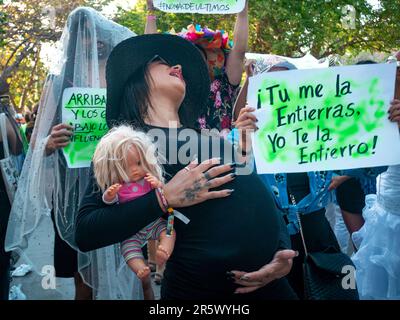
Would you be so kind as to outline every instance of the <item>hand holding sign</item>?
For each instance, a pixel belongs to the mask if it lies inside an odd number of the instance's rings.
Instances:
[[[389,109],[389,120],[394,121],[392,122],[397,122],[400,129],[400,100],[394,99],[391,103],[391,105]]]
[[[240,12],[244,9],[246,0],[154,0],[154,6],[159,9],[166,12],[179,13],[191,13],[214,14],[232,14]]]
[[[147,0],[147,10],[152,11],[155,9],[154,5],[153,0]]]
[[[237,120],[233,125],[238,129],[240,134],[239,139],[239,146],[243,153],[248,153],[251,148],[251,133],[258,129],[256,123],[258,121],[256,117],[253,113],[256,109],[251,107],[247,106],[245,108],[241,109]]]
[[[245,61],[245,65],[244,67],[246,75],[248,78],[253,76],[254,74],[254,70],[256,62],[256,60],[254,59],[246,59]]]
[[[69,145],[71,141],[71,137],[73,134],[72,129],[73,131],[73,127],[69,125],[65,124],[59,124],[57,125],[56,125],[52,128],[51,133],[47,141],[46,146],[46,154],[49,155],[61,148],[63,148]]]

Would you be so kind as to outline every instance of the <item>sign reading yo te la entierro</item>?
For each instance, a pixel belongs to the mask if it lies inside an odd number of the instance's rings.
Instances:
[[[106,107],[106,89],[98,88],[86,88],[72,87],[64,90],[62,102],[63,107],[62,112],[62,119],[63,123],[70,124],[74,130],[71,142],[67,147],[63,148],[63,152],[66,159],[67,164],[69,168],[78,168],[89,167],[96,147],[98,142],[108,130],[105,119]]]
[[[154,0],[154,6],[159,9],[166,12],[181,13],[191,13],[214,14],[231,14],[240,12],[244,9],[246,0]]]
[[[252,144],[258,173],[304,172],[311,171],[347,169],[398,164],[400,163],[400,136],[397,124],[389,121],[388,110],[394,95],[396,64],[377,64],[305,70],[298,70],[264,73],[250,78],[248,93],[248,104],[257,108],[256,113],[258,130],[253,135]]]

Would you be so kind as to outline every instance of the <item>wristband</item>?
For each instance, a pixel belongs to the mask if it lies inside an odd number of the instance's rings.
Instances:
[[[162,208],[164,212],[168,212],[169,205],[167,199],[165,197],[164,192],[162,188],[157,188],[155,189],[161,200],[161,201],[163,208]]]
[[[157,19],[157,16],[153,14],[149,15],[147,15],[147,20],[154,21]]]
[[[164,192],[162,188],[157,188],[155,189],[161,200],[164,209],[163,211],[168,213],[167,225],[166,234],[168,236],[172,236],[172,235],[174,231],[173,224],[174,226],[174,209],[170,206],[169,205],[167,200],[164,194]]]

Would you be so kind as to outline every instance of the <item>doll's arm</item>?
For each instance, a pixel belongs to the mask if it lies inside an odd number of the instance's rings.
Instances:
[[[149,173],[147,173],[144,179],[145,179],[145,181],[149,182],[152,188],[154,189],[159,188],[163,186],[162,182],[156,178],[156,177]]]
[[[105,204],[111,205],[117,202],[118,202],[118,191],[120,190],[121,186],[121,184],[115,184],[111,186],[103,193],[102,199]]]

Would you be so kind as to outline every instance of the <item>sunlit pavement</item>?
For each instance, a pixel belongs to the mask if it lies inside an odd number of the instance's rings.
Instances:
[[[22,277],[13,277],[13,278],[10,286],[22,284],[21,289],[26,296],[28,300],[73,300],[75,295],[74,282],[73,278],[66,279],[64,278],[56,278],[55,289],[46,289],[46,282],[43,275],[40,274],[41,271],[33,271]],[[36,238],[29,242],[36,245],[28,247],[26,254],[34,261],[43,261],[43,265],[53,265],[53,259],[52,255],[53,249],[53,241],[46,230],[53,227],[50,219],[43,219],[41,226],[36,234]],[[154,284],[154,281],[152,281],[153,289],[157,300],[160,296],[160,286]],[[30,263],[22,258],[17,262],[16,267],[23,263]],[[43,281],[44,287],[42,284]]]

